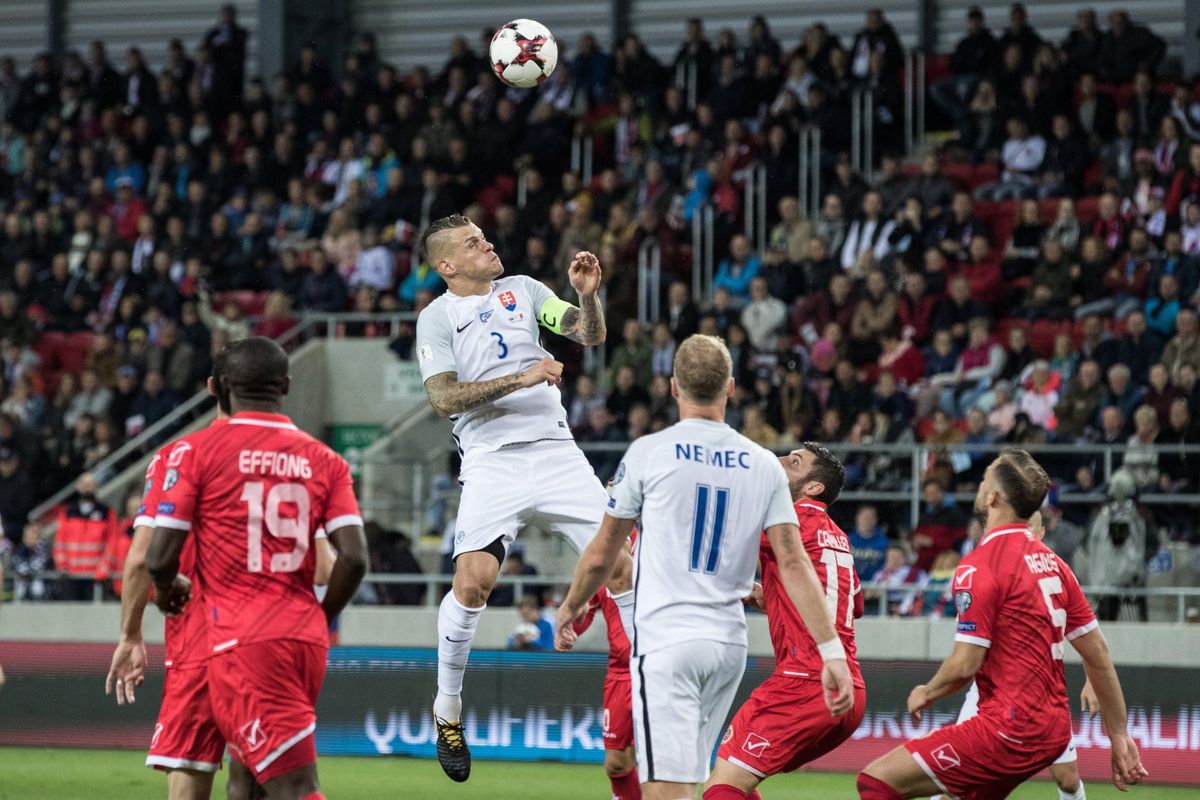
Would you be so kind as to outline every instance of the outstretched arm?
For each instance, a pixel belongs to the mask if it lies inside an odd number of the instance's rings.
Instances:
[[[1070,640],[1072,645],[1081,656],[1087,680],[1099,701],[1102,720],[1111,742],[1113,782],[1118,789],[1125,791],[1128,785],[1137,784],[1148,774],[1141,762],[1138,750],[1127,729],[1127,711],[1122,689],[1108,650],[1107,642],[1099,629],[1095,628],[1087,633]]]
[[[599,531],[581,554],[571,586],[558,611],[556,646],[558,650],[569,650],[578,636],[572,624],[583,616],[590,600],[608,579],[627,542],[636,520],[616,518],[606,514]]]

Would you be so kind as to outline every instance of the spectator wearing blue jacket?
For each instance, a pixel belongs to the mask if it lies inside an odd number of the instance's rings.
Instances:
[[[1159,279],[1157,294],[1146,301],[1144,306],[1144,310],[1148,326],[1163,337],[1169,337],[1173,335],[1175,330],[1175,321],[1181,307],[1179,297],[1180,284],[1177,276],[1173,274],[1163,274]]]
[[[440,295],[446,288],[443,280],[433,267],[422,262],[414,266],[402,282],[398,290],[398,299],[409,308],[414,307],[417,294],[423,290],[429,291],[435,296]]]
[[[726,288],[740,307],[748,299],[750,283],[760,273],[760,260],[752,253],[748,239],[743,234],[732,237],[730,244],[730,256],[721,262],[714,280],[714,288]]]
[[[542,613],[538,599],[532,595],[525,595],[518,604],[518,610],[520,621],[506,643],[509,650],[552,651],[554,647],[554,626]]]
[[[140,196],[144,190],[146,179],[146,173],[143,165],[133,159],[129,144],[122,142],[116,145],[113,156],[114,163],[107,171],[105,177],[106,190],[110,193],[115,193],[119,180],[126,178],[132,180],[134,190]]]
[[[849,536],[850,545],[854,558],[855,571],[861,581],[868,581],[883,567],[889,541],[884,529],[879,525],[877,509],[872,505],[864,505],[859,507],[855,517],[855,526]]]

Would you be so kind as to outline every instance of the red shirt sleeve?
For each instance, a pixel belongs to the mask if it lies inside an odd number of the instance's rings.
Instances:
[[[158,499],[155,520],[156,527],[187,531],[191,529],[199,483],[196,451],[190,442],[183,440],[175,444],[170,450],[162,467],[163,471],[162,486]]]
[[[163,472],[162,466],[165,461],[167,453],[161,449],[153,458],[147,468],[141,504],[133,522],[134,527],[154,527],[159,496],[161,492]]]
[[[1060,571],[1063,579],[1065,599],[1065,609],[1067,614],[1065,639],[1070,641],[1080,637],[1097,628],[1098,623],[1091,606],[1083,592],[1072,570],[1059,558]]]
[[[973,564],[963,563],[957,568],[953,581],[953,590],[958,619],[955,641],[990,648],[998,602],[996,586],[992,576]]]
[[[329,496],[324,516],[324,527],[328,535],[340,528],[353,525],[362,526],[363,522],[354,492],[353,483],[347,462],[339,456],[334,456],[329,463],[329,469],[332,471]]]

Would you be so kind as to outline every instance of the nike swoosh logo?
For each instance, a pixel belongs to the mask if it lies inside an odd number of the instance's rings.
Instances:
[[[456,328],[456,333],[460,333],[472,324],[475,320],[473,319],[464,325]]]
[[[453,643],[461,643],[471,641],[468,637],[468,639],[455,640],[450,638],[451,637],[445,636],[446,641]]]

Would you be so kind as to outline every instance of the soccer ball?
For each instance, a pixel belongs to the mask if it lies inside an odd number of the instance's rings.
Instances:
[[[517,19],[502,26],[494,33],[490,46],[490,57],[493,70],[502,82],[517,88],[530,88],[542,83],[556,68],[558,57],[557,43],[551,31],[539,22],[528,19]]]

